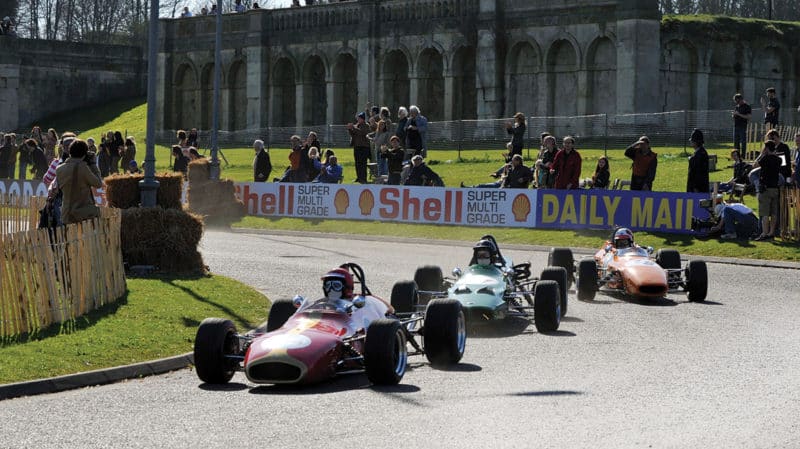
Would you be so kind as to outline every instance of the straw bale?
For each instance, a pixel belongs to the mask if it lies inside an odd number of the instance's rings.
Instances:
[[[206,269],[201,255],[197,250],[203,231],[203,221],[200,216],[177,209],[156,208],[131,208],[122,211],[122,229],[121,234],[123,258],[128,265],[153,265],[162,273],[204,273]]]
[[[109,206],[122,209],[139,206],[141,198],[139,183],[145,177],[141,174],[128,174],[118,175],[114,174],[105,178],[106,188],[106,196]],[[182,209],[181,199],[183,178],[181,173],[164,172],[155,176],[159,183],[156,198],[157,205],[165,208]]]
[[[205,158],[201,158],[196,160],[192,161],[188,164],[188,178],[190,183],[199,182],[208,182],[210,178],[210,163],[209,159]]]
[[[183,177],[181,173],[169,172],[164,172],[166,173],[157,174],[156,178],[159,182],[159,188],[157,192],[157,205],[170,209],[182,209],[183,207],[181,201],[183,181]]]

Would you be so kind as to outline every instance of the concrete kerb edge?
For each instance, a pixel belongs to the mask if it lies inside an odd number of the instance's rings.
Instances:
[[[176,356],[117,367],[96,370],[44,379],[0,385],[0,400],[57,392],[86,387],[113,383],[128,379],[132,379],[160,374],[185,368],[193,364],[193,353],[186,353]]]
[[[326,238],[367,241],[403,243],[410,244],[435,244],[466,247],[470,247],[475,243],[461,240],[449,240],[401,237],[386,235],[366,235],[316,232],[308,231],[273,230],[242,228],[230,228],[230,232],[245,234],[274,235],[287,236]],[[800,263],[784,261],[719,257],[698,255],[681,255],[682,260],[699,259],[712,263],[759,267],[800,270]],[[505,244],[498,242],[502,245],[501,249],[506,248],[513,250],[547,252],[552,246],[517,244]],[[596,250],[587,248],[571,248],[576,256],[592,256]]]

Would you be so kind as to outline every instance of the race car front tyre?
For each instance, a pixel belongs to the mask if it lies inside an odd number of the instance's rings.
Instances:
[[[543,333],[552,332],[557,330],[560,324],[560,293],[558,283],[554,281],[546,280],[535,283],[534,291],[534,321],[538,332]]]
[[[235,355],[238,351],[238,340],[237,333],[234,323],[230,320],[218,318],[207,318],[201,322],[196,335],[194,347],[194,358],[195,370],[199,378],[204,382],[214,384],[223,384],[230,381],[238,367],[238,362],[229,359],[225,355]]]
[[[688,300],[692,302],[697,302],[704,301],[707,296],[708,278],[706,262],[702,261],[690,261],[686,269],[686,287]]]
[[[398,384],[405,374],[408,356],[406,334],[399,321],[394,319],[381,318],[373,321],[367,329],[364,353],[365,370],[368,378],[374,385],[393,385]]]
[[[577,290],[577,299],[583,301],[590,301],[594,299],[598,285],[598,278],[597,265],[595,261],[590,259],[585,259],[580,261],[578,267]]]
[[[269,313],[267,323],[267,332],[273,331],[283,326],[290,317],[294,314],[297,309],[291,299],[278,299],[272,303]]]
[[[569,283],[568,287],[575,281],[574,274],[574,259],[572,251],[568,248],[551,248],[548,255],[548,266],[563,267],[567,272],[567,278]]]
[[[552,280],[558,283],[560,292],[561,310],[561,316],[562,318],[567,314],[568,300],[568,286],[569,284],[567,270],[559,266],[549,266],[543,270],[540,276],[540,280]]]
[[[655,260],[658,265],[665,269],[681,269],[681,261],[679,252],[677,250],[667,249],[661,249],[656,252]]]
[[[461,303],[454,299],[434,299],[428,305],[426,310],[423,337],[424,350],[429,361],[433,366],[446,366],[458,363],[464,355],[466,340],[466,322]]]
[[[418,289],[424,291],[434,291],[439,292],[444,290],[444,280],[441,268],[437,266],[424,266],[417,269],[414,276],[414,280],[417,284]],[[420,293],[419,295],[420,303],[424,304],[430,301],[432,295]]]
[[[411,313],[415,311],[415,307],[418,302],[418,289],[415,281],[399,281],[394,284],[391,294],[390,302],[396,313],[400,314]]]

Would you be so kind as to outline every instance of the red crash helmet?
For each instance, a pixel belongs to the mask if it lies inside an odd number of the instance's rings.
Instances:
[[[342,293],[342,298],[349,299],[353,297],[354,285],[353,277],[347,269],[341,268],[337,268],[330,271],[320,278],[323,282],[323,289],[325,290],[327,285],[334,290],[341,289]]]
[[[634,240],[633,232],[626,228],[620,228],[615,232],[614,237],[614,246],[617,248],[628,248],[633,246]]]

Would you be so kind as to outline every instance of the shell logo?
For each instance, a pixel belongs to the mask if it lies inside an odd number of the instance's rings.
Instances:
[[[335,195],[334,200],[334,206],[338,215],[343,215],[346,213],[349,206],[349,196],[346,190],[340,188]]]
[[[516,222],[525,222],[527,218],[531,211],[531,204],[529,199],[527,195],[523,194],[519,194],[514,200],[512,204],[512,212]]]
[[[361,214],[365,216],[369,216],[375,204],[375,200],[374,196],[370,190],[363,190],[359,198],[359,206],[361,210]]]

